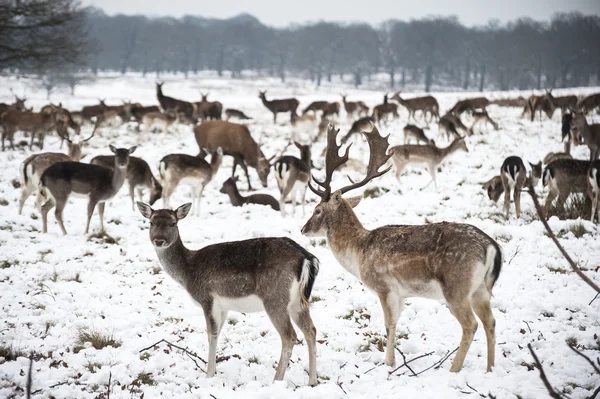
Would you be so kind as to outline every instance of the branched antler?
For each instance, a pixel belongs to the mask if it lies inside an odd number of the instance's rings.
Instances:
[[[331,180],[334,171],[348,161],[349,153],[352,143],[347,147],[343,156],[339,157],[339,151],[342,146],[337,144],[337,136],[339,132],[339,128],[336,129],[334,125],[330,122],[327,128],[327,142],[325,166],[326,172],[326,176],[324,181],[319,181],[313,175],[312,180],[325,190],[319,190],[315,188],[309,183],[309,187],[313,192],[324,200],[328,200],[331,193]]]

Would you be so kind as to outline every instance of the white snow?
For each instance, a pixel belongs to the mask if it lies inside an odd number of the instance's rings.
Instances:
[[[94,398],[105,392],[110,372],[112,384],[111,398],[139,397],[198,398],[454,398],[492,394],[499,398],[538,398],[548,396],[536,370],[529,371],[526,365],[534,362],[526,346],[531,342],[556,389],[570,391],[573,398],[585,398],[599,382],[590,365],[567,347],[565,340],[572,337],[594,359],[598,356],[600,328],[600,299],[589,305],[595,293],[570,269],[536,218],[530,196],[522,194],[522,219],[504,219],[501,199],[497,205],[488,199],[480,184],[497,174],[504,158],[514,154],[536,163],[550,151],[561,151],[559,111],[552,121],[532,122],[519,118],[521,110],[489,106],[490,115],[500,123],[500,129],[467,138],[469,153],[457,152],[437,175],[438,191],[432,185],[420,192],[430,179],[428,172],[406,168],[399,185],[392,171],[368,185],[390,190],[379,198],[365,198],[355,210],[365,227],[445,221],[472,223],[500,242],[506,259],[492,301],[497,333],[496,368],[487,374],[485,333],[480,325],[460,373],[448,372],[453,356],[438,369],[431,369],[414,378],[405,366],[390,376],[379,342],[385,342],[383,314],[377,297],[337,263],[324,239],[304,237],[300,232],[318,198],[308,191],[307,215],[281,218],[281,214],[262,206],[233,207],[219,186],[231,175],[232,158],[226,157],[215,179],[205,188],[200,217],[190,215],[178,226],[185,245],[192,249],[219,242],[271,236],[285,236],[294,239],[320,259],[321,268],[313,290],[312,316],[317,329],[319,386],[308,388],[308,355],[305,343],[296,346],[284,382],[272,383],[280,348],[280,339],[265,313],[230,313],[218,345],[218,356],[229,357],[217,364],[217,375],[209,380],[187,355],[163,343],[140,354],[141,349],[163,339],[195,352],[206,360],[208,345],[202,312],[186,292],[162,271],[148,236],[148,221],[133,210],[126,188],[106,204],[105,219],[107,233],[118,241],[115,245],[84,236],[86,200],[71,199],[63,212],[68,236],[63,237],[50,211],[48,234],[41,234],[41,219],[30,197],[21,216],[17,215],[19,191],[12,183],[19,180],[19,165],[31,152],[26,148],[0,153],[0,297],[0,345],[45,355],[33,364],[33,397]],[[199,90],[210,91],[210,100],[220,100],[226,108],[236,108],[255,118],[249,128],[267,156],[277,154],[290,139],[289,115],[279,114],[277,126],[258,98],[258,89],[268,89],[267,98],[297,96],[301,109],[315,99],[342,101],[337,93],[348,92],[348,100],[362,99],[372,107],[381,101],[382,92],[350,89],[338,83],[316,88],[310,83],[291,79],[286,86],[273,79],[246,79],[165,77],[164,94],[197,102]],[[409,359],[431,353],[409,364],[416,373],[428,368],[458,346],[461,334],[459,324],[442,302],[410,297],[399,321],[397,346]],[[74,111],[105,97],[108,105],[127,100],[156,105],[154,77],[106,75],[77,89],[75,98],[60,90],[51,99]],[[588,221],[561,221],[554,218],[551,222],[564,247],[593,280],[599,283],[600,229]],[[171,133],[150,134],[150,140],[140,144],[135,155],[146,159],[157,177],[157,162],[169,152],[198,153],[191,127],[176,125]],[[23,396],[29,359],[24,357],[0,364],[0,397]],[[99,154],[109,154],[108,144],[124,147],[138,144],[136,134],[126,127],[105,129],[102,137],[94,137],[86,148],[84,162]],[[25,80],[1,77],[0,102],[12,101],[10,87],[37,109],[47,103],[44,93]],[[89,346],[74,354],[80,327],[113,335],[122,346],[97,350]],[[383,127],[381,133],[391,133],[391,145],[400,144],[407,113],[401,106],[401,120]],[[436,93],[442,112],[473,93]],[[267,189],[262,189],[255,170],[249,170],[254,188],[280,198],[272,171]],[[357,135],[350,155],[367,164],[366,144]],[[171,199],[173,208],[191,199],[190,187],[180,186]],[[131,386],[140,373],[151,373],[156,385]],[[530,92],[484,93],[490,98],[529,96]],[[566,228],[580,222],[588,233],[577,239]],[[57,136],[48,136],[44,151],[60,151]],[[323,141],[313,147],[313,161],[320,166]],[[597,88],[558,90],[553,94],[594,92]],[[343,133],[351,126],[343,111],[339,123]],[[334,187],[348,182],[344,173],[335,175]],[[578,158],[588,158],[588,150],[578,146],[574,151]],[[436,124],[424,132],[438,141]],[[100,227],[96,210],[90,227],[96,232]],[[246,191],[245,178],[240,178],[239,189]],[[17,132],[16,143],[24,138]],[[297,138],[306,142],[306,133]]]

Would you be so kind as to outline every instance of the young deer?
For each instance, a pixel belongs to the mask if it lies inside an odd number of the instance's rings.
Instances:
[[[226,120],[227,122],[231,117],[236,118],[242,120],[251,120],[252,118],[246,115],[241,111],[236,109],[232,109],[230,108],[225,110]]]
[[[204,158],[197,156],[192,156],[184,154],[171,154],[162,158],[159,163],[159,172],[163,185],[163,205],[166,209],[170,207],[170,198],[179,184],[182,183],[190,186],[192,193],[192,202],[194,206],[196,215],[200,215],[200,204],[203,191],[206,186],[216,174],[222,161],[223,152],[220,147],[212,153],[210,165]]]
[[[101,231],[105,230],[103,225],[105,202],[113,197],[119,190],[124,182],[130,154],[136,150],[135,146],[128,149],[115,147],[110,144],[109,149],[115,154],[115,166],[113,170],[101,166],[74,162],[62,162],[56,163],[46,169],[42,175],[39,184],[40,192],[46,201],[42,206],[43,233],[47,233],[47,215],[50,209],[56,206],[55,216],[64,235],[67,234],[62,218],[62,213],[70,195],[88,197],[87,221],[85,232],[87,234],[94,209],[98,203]]]
[[[423,167],[428,169],[432,179],[423,189],[433,182],[437,191],[436,174],[436,169],[455,152],[461,150],[469,152],[463,137],[460,139],[455,139],[448,147],[440,148],[434,145],[403,145],[392,147],[393,155],[392,159],[396,169],[396,176],[398,180],[405,167],[409,165],[413,167]]]
[[[434,140],[428,139],[422,129],[414,125],[409,124],[404,127],[403,131],[404,135],[404,144],[408,144],[411,138],[412,139],[416,140],[417,144],[421,142],[431,145],[435,145]]]
[[[149,201],[150,205],[154,204],[162,195],[163,187],[154,176],[147,162],[138,157],[130,156],[126,173],[126,179],[128,183],[129,193],[132,203],[132,209],[135,210],[135,190],[141,201],[142,195],[142,189],[145,188],[149,189]],[[105,156],[101,155],[93,158],[89,163],[113,169],[115,164],[115,156]]]
[[[241,241],[214,244],[198,250],[189,250],[183,245],[177,225],[189,213],[192,203],[180,206],[177,210],[153,210],[149,205],[138,202],[138,207],[142,215],[150,220],[150,239],[163,269],[188,292],[194,301],[201,306],[205,317],[209,348],[208,354],[207,377],[214,377],[216,369],[216,352],[218,339],[229,311],[246,312],[265,311],[281,337],[282,349],[274,380],[283,380],[297,337],[291,321],[300,328],[307,342],[309,358],[309,385],[317,385],[316,358],[316,331],[309,312],[309,301],[314,282],[319,270],[318,259],[289,238],[259,238]]]
[[[236,183],[238,179],[236,175],[235,177],[227,179],[220,190],[220,192],[229,196],[232,205],[236,207],[242,206],[246,204],[253,204],[269,206],[276,211],[280,211],[280,204],[275,198],[267,194],[255,194],[245,197],[239,193]]]
[[[298,115],[296,111],[299,105],[299,101],[295,98],[279,99],[270,101],[266,99],[266,91],[259,91],[259,97],[266,108],[268,108],[273,114],[274,119],[274,123],[276,123],[276,118],[278,113],[290,112],[290,118],[292,119],[294,115]]]
[[[19,214],[20,216],[25,202],[34,191],[38,190],[38,186],[42,175],[45,170],[52,165],[59,162],[67,162],[71,161],[78,162],[82,159],[82,145],[93,137],[94,133],[84,140],[80,140],[77,135],[72,139],[59,133],[67,141],[68,151],[67,155],[60,153],[43,153],[31,155],[22,163],[20,168],[21,174],[21,197],[19,201]],[[42,198],[42,195],[37,195],[36,204],[36,208],[40,210]]]
[[[486,191],[490,200],[497,202],[500,197],[504,191],[502,180],[500,176],[494,176],[493,178],[483,184],[482,188]]]
[[[341,196],[351,190],[361,187],[390,170],[378,171],[389,160],[388,139],[380,136],[375,127],[371,133],[364,133],[369,144],[370,156],[366,176],[363,180],[333,191],[331,185],[333,172],[347,161],[349,147],[341,157],[336,140],[337,130],[329,125],[325,181],[315,181],[322,189],[318,189],[309,184],[310,189],[322,199],[302,229],[302,233],[307,236],[326,236],[331,250],[338,261],[346,270],[361,280],[364,285],[378,294],[383,310],[387,339],[385,364],[393,367],[395,363],[395,345],[396,325],[407,297],[422,297],[434,299],[445,299],[447,305],[462,327],[462,339],[450,371],[457,372],[461,369],[478,325],[473,312],[483,321],[487,339],[487,371],[494,367],[495,351],[495,323],[490,304],[493,287],[499,276],[502,265],[502,254],[498,243],[473,225],[443,222],[424,225],[385,226],[372,230],[365,229],[352,209],[359,203],[360,197],[346,199]]]
[[[592,201],[592,207],[590,221],[593,222],[597,211],[597,218],[600,223],[600,208],[598,207],[598,203],[600,196],[600,160],[594,160],[590,165],[588,172],[588,177],[587,181],[588,187],[588,194]]]
[[[544,187],[548,187],[549,191],[545,205],[545,212],[548,219],[551,215],[552,202],[557,198],[557,202],[556,206],[560,212],[564,207],[564,203],[571,193],[586,193],[588,189],[588,172],[590,165],[589,161],[570,159],[559,159],[547,165],[542,174],[542,182]]]
[[[481,122],[485,123],[484,124],[484,128],[486,127],[488,123],[491,124],[496,132],[499,128],[497,122],[494,121],[485,110],[481,111],[473,111],[472,115],[473,117],[473,123],[470,129],[469,128],[470,134],[474,134],[474,130],[475,126]]]
[[[288,155],[280,157],[274,164],[274,169],[277,182],[281,196],[279,202],[282,215],[285,216],[285,202],[287,197],[291,195],[292,203],[292,217],[295,211],[297,197],[299,193],[302,207],[302,215],[305,216],[305,196],[308,182],[310,178],[311,154],[310,145],[302,145],[294,141],[294,145],[300,150],[300,158]]]
[[[513,190],[513,194],[517,218],[520,218],[520,200],[521,192],[526,183],[527,173],[525,166],[521,158],[516,156],[509,156],[504,161],[501,167],[500,173],[502,184],[504,191],[504,206],[506,217],[509,220],[510,206],[510,191]],[[536,164],[529,163],[532,169],[531,177],[533,186],[536,186],[542,172],[542,163],[540,162]]]

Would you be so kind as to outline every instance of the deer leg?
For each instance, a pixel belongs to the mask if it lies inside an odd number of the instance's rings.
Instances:
[[[275,112],[273,112],[273,116],[274,124],[276,124],[277,113]]]
[[[31,135],[30,146],[29,146],[31,151],[33,149],[33,145],[35,137],[35,132],[32,132]]]
[[[385,364],[391,367],[395,367],[395,347],[394,343],[396,331],[397,322],[404,306],[404,298],[400,298],[396,292],[392,291],[384,293],[378,293],[379,298],[383,309],[387,340],[386,347],[386,357]]]
[[[308,186],[308,182],[307,184],[305,184],[301,192],[301,197],[302,211],[302,215],[304,218],[305,214],[305,197],[307,190]]]
[[[20,215],[22,214],[22,210],[25,202],[33,192],[33,188],[28,184],[23,184],[21,192],[21,197],[19,201],[19,209],[18,214]],[[39,193],[38,196],[39,198]]]
[[[550,218],[550,213],[553,201],[558,195],[558,194],[557,190],[556,190],[551,187],[549,191],[548,195],[546,199],[545,206],[546,219]]]
[[[518,176],[517,175],[517,180],[514,188],[514,192],[513,194],[515,205],[517,218],[520,218],[520,205],[521,191],[524,185],[525,181],[525,173],[523,173]]]
[[[91,198],[90,199],[88,203],[87,214],[87,221],[85,230],[84,234],[88,234],[90,224],[94,209],[97,203],[97,201],[96,201]]]
[[[501,180],[503,185],[504,191],[504,208],[507,221],[509,219],[510,211],[510,186],[508,178],[503,172],[501,175]]]
[[[435,171],[435,166],[431,166],[427,168],[431,176],[431,179],[429,183],[422,188],[421,187],[421,191],[426,189],[433,181],[435,189],[437,192],[437,187]]]
[[[472,300],[473,310],[482,322],[486,334],[487,348],[487,367],[486,371],[490,372],[495,363],[495,320],[491,309],[490,300],[490,294],[486,287],[480,287],[474,294]]]
[[[48,198],[46,202],[42,205],[41,209],[43,228],[43,233],[47,233],[47,215],[50,209],[51,209],[55,206],[55,202],[52,198]]]
[[[240,165],[240,166],[243,170],[246,176],[248,185],[248,189],[249,191],[253,190],[251,185],[249,175],[247,166],[243,160],[239,163]]]
[[[67,235],[66,229],[65,229],[63,221],[63,211],[66,205],[67,199],[69,198],[64,198],[66,199],[59,200],[55,200],[56,204],[55,215],[55,217],[60,227],[63,234],[63,235]]]
[[[271,305],[267,303],[264,303],[266,312],[280,336],[282,344],[281,352],[274,379],[276,381],[283,380],[286,371],[292,354],[293,348],[297,340],[297,336],[292,325],[289,314],[287,309],[282,309],[277,304]]]
[[[316,345],[316,330],[309,312],[308,308],[303,308],[301,307],[299,311],[292,309],[290,313],[293,321],[300,329],[304,335],[308,346],[309,364],[309,385],[313,386],[317,384],[316,359],[317,352]]]
[[[292,191],[292,216],[294,214],[295,200],[294,195],[295,197],[295,192],[293,192],[293,187],[294,183],[290,184],[289,180],[287,180],[286,182],[285,180],[285,185],[280,197],[280,207],[282,214],[282,216],[285,216],[285,201],[288,196]]]
[[[98,206],[100,221],[100,225],[101,231],[105,232],[104,225],[104,218],[105,202],[101,202],[97,204],[99,205]]]
[[[132,204],[132,210],[136,211],[135,210],[135,191],[134,193],[135,186],[131,183],[129,183],[128,188],[129,188],[129,192]],[[141,197],[141,195],[139,196]],[[141,200],[141,198],[139,199]]]
[[[227,316],[227,311],[219,311],[215,309],[208,309],[207,307],[203,307],[206,321],[206,327],[209,344],[209,349],[207,371],[207,377],[214,377],[216,370],[216,351],[219,335]]]
[[[467,353],[472,342],[475,333],[477,329],[477,323],[470,303],[464,298],[459,301],[455,302],[450,298],[446,298],[450,309],[453,314],[459,322],[462,328],[462,336],[460,344],[454,360],[450,369],[450,372],[457,372],[461,370]]]

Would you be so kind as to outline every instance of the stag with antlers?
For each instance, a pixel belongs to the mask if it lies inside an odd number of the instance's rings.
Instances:
[[[397,322],[406,298],[415,296],[436,299],[445,299],[451,311],[462,327],[462,339],[450,371],[457,372],[461,369],[478,325],[473,312],[481,319],[485,329],[487,340],[487,371],[494,367],[495,347],[495,323],[490,304],[492,289],[499,276],[502,264],[502,254],[499,245],[490,237],[473,225],[443,222],[419,226],[406,225],[381,227],[374,230],[365,229],[352,210],[360,201],[361,197],[343,198],[343,194],[360,187],[389,171],[391,166],[379,171],[388,161],[393,154],[388,154],[388,137],[382,137],[374,125],[371,133],[363,132],[369,145],[370,155],[366,176],[362,181],[356,182],[332,192],[331,184],[333,172],[347,162],[350,146],[346,150],[343,156],[339,156],[340,146],[336,142],[338,130],[331,123],[328,127],[328,144],[326,158],[326,174],[324,181],[313,180],[322,188],[316,188],[309,183],[310,189],[321,198],[311,217],[302,229],[303,234],[309,236],[326,236],[333,254],[343,267],[358,278],[378,295],[383,309],[387,335],[386,365],[391,366],[395,364],[394,341]]]

